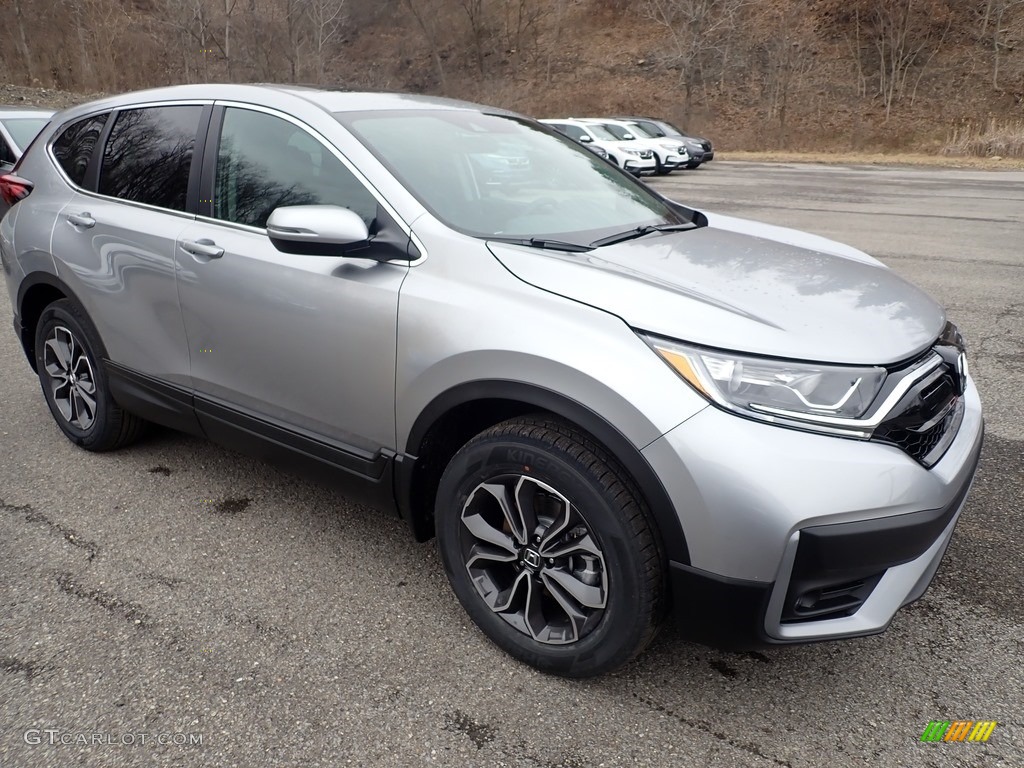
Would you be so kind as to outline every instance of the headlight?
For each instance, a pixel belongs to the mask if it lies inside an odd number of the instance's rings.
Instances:
[[[665,149],[672,151],[679,151],[683,149],[683,145],[676,143],[661,143],[660,146]]]
[[[642,336],[661,357],[698,392],[721,407],[751,417],[770,422],[785,423],[866,438],[870,436],[871,430],[866,424],[859,429],[856,420],[866,413],[880,390],[886,376],[885,368],[844,366],[762,358],[694,347],[656,337]]]
[[[642,154],[642,150],[638,150],[630,148],[625,148],[621,150],[625,153],[638,156]]]

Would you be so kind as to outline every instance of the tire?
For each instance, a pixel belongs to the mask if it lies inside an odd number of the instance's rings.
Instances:
[[[692,170],[697,169],[701,165],[701,161],[690,161],[686,166],[687,169]]]
[[[611,671],[637,656],[653,639],[664,613],[665,581],[664,558],[642,498],[625,473],[591,437],[568,424],[545,416],[526,416],[503,422],[477,435],[456,454],[442,476],[437,495],[436,518],[438,546],[451,587],[473,621],[497,645],[516,658],[544,672],[573,677],[590,677]]]
[[[128,444],[138,438],[144,429],[145,421],[121,409],[112,399],[107,374],[101,362],[105,351],[97,333],[83,312],[71,301],[63,299],[50,304],[42,313],[36,328],[35,345],[36,367],[46,402],[58,426],[72,442],[87,450],[98,452],[113,450]]]
[[[663,176],[671,173],[672,169],[664,165],[659,158],[655,154],[656,166],[655,174],[659,176]]]

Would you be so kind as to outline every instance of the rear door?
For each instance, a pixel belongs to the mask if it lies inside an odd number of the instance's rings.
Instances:
[[[81,123],[86,140],[69,135],[57,138],[52,150],[76,192],[58,217],[53,234],[53,251],[57,257],[58,273],[81,300],[97,328],[117,371],[136,378],[151,379],[185,388],[189,386],[189,352],[178,303],[174,257],[176,238],[195,217],[199,163],[195,143],[212,107],[196,104],[173,104],[128,108]],[[64,138],[78,148],[62,160]],[[98,150],[86,152],[93,143]]]

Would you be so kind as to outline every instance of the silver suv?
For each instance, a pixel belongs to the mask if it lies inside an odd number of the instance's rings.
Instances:
[[[556,132],[512,113],[442,99],[253,86],[199,85],[137,93],[81,106],[58,115],[0,185],[13,207],[0,224],[0,253],[20,339],[57,425],[74,443],[94,452],[124,447],[151,421],[324,473],[358,498],[402,516],[418,539],[436,537],[452,588],[476,624],[502,649],[543,670],[575,677],[614,669],[644,649],[670,610],[689,638],[736,648],[877,634],[931,582],[964,504],[982,445],[983,419],[959,333],[932,299],[862,252],[800,232],[701,212],[671,201]],[[479,157],[517,157],[516,174],[494,174]]]

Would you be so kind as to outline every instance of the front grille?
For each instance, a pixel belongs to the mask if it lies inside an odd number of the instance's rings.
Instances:
[[[875,429],[872,439],[897,446],[925,467],[933,466],[943,455],[955,436],[963,417],[964,405],[959,386],[957,373],[948,363],[943,363],[909,390],[881,424]]]

